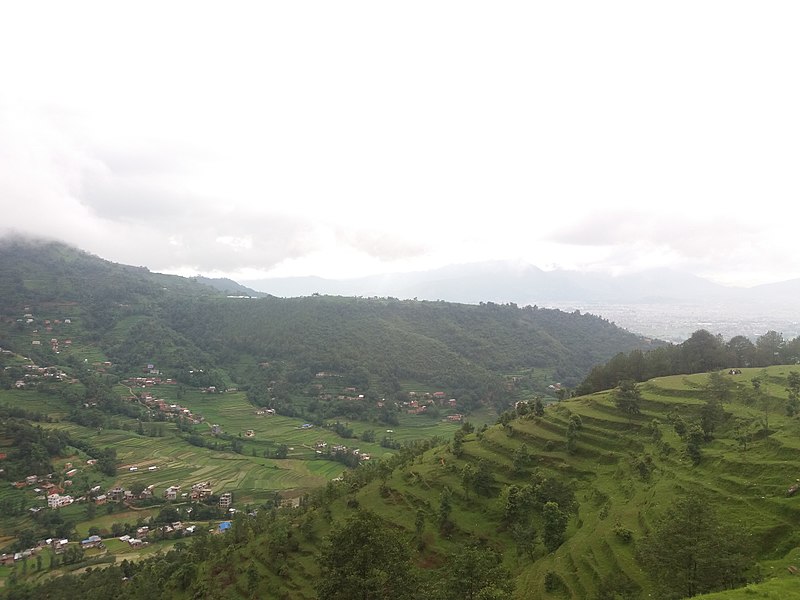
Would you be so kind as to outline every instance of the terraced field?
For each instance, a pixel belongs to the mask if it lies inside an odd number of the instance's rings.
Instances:
[[[507,427],[493,426],[480,437],[468,434],[459,459],[443,448],[429,452],[421,462],[392,477],[388,483],[393,493],[384,498],[373,483],[358,494],[359,503],[395,523],[413,524],[418,507],[430,516],[425,526],[435,554],[445,552],[470,536],[489,540],[505,552],[505,564],[518,575],[517,598],[558,597],[545,591],[543,584],[546,573],[556,573],[563,585],[561,595],[572,598],[594,598],[601,580],[610,573],[623,572],[641,588],[645,597],[650,591],[649,579],[635,559],[635,543],[653,526],[655,519],[683,493],[697,494],[721,507],[719,517],[749,533],[762,561],[762,572],[779,580],[759,588],[765,595],[741,597],[771,597],[772,590],[784,590],[789,565],[797,562],[800,555],[800,498],[787,497],[786,489],[800,480],[800,420],[784,416],[785,386],[780,384],[791,368],[769,368],[769,435],[756,431],[764,412],[763,404],[747,405],[739,395],[762,370],[751,369],[733,377],[735,388],[731,401],[724,404],[726,415],[712,442],[703,446],[701,462],[695,467],[684,453],[685,444],[669,422],[670,414],[689,423],[697,419],[705,399],[706,375],[666,377],[644,384],[640,415],[630,419],[621,414],[607,391],[549,406],[544,417],[516,419]],[[567,541],[552,554],[539,545],[534,561],[517,555],[513,538],[501,526],[503,496],[488,500],[465,493],[460,477],[461,468],[468,462],[477,465],[481,460],[491,464],[497,492],[510,483],[524,485],[535,468],[545,475],[572,482],[580,508],[570,520]],[[453,519],[457,530],[451,539],[437,537],[435,521],[441,493],[446,486],[453,490]],[[582,425],[574,452],[565,451],[569,415],[579,415]],[[533,457],[523,474],[513,472],[513,455],[524,443]],[[649,456],[654,469],[647,479],[638,475],[633,460]],[[747,426],[755,431],[745,450],[733,434]],[[668,450],[664,451],[654,442],[651,425],[655,419]],[[633,542],[627,543],[613,532],[620,527],[633,531]]]
[[[276,415],[260,417],[243,393],[209,394],[189,389],[178,401],[176,386],[161,386],[155,390],[159,397],[178,402],[207,420],[195,429],[206,439],[213,442],[210,425],[219,423],[224,433],[242,441],[243,452],[218,451],[191,445],[178,436],[174,423],[162,423],[163,437],[149,437],[136,434],[137,421],[123,416],[117,417],[117,422],[126,429],[91,430],[64,420],[70,409],[59,396],[30,390],[12,390],[0,392],[0,402],[47,414],[55,420],[42,426],[65,430],[78,439],[86,439],[97,447],[112,447],[116,450],[119,468],[115,479],[104,478],[88,466],[79,467],[87,483],[129,488],[134,484],[153,485],[157,497],[169,486],[178,485],[186,488],[199,481],[210,481],[215,491],[233,491],[236,504],[258,503],[272,497],[275,492],[290,492],[294,495],[320,487],[343,472],[346,468],[337,462],[320,458],[315,449],[318,442],[356,447],[376,458],[391,452],[377,444],[342,438],[329,428],[305,427],[302,420]],[[399,442],[438,436],[450,436],[459,426],[418,416],[404,415],[390,433],[376,424],[355,422],[347,423],[357,435],[368,429],[375,430],[377,439],[389,434]],[[288,459],[283,460],[266,458],[281,444],[289,447]],[[22,499],[22,492],[3,488],[0,494]],[[31,494],[25,494],[26,502],[33,502]],[[252,438],[245,434],[252,429]]]

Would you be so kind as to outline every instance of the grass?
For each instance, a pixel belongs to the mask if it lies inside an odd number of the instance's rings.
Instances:
[[[634,545],[680,495],[695,492],[714,504],[722,521],[736,524],[751,534],[763,572],[770,576],[764,583],[710,596],[715,600],[757,597],[776,598],[800,597],[800,581],[786,572],[787,565],[800,563],[800,498],[786,498],[786,488],[798,479],[795,445],[800,435],[800,420],[782,415],[779,409],[785,394],[778,380],[769,385],[775,407],[770,417],[771,435],[753,438],[746,453],[733,437],[737,421],[749,421],[759,416],[759,410],[742,403],[736,396],[724,406],[728,419],[718,427],[715,441],[704,446],[702,462],[695,467],[683,454],[685,444],[669,423],[668,414],[679,414],[688,423],[698,418],[705,375],[660,378],[646,385],[644,413],[630,420],[619,414],[608,392],[574,399],[548,407],[545,417],[515,420],[510,428],[492,427],[479,439],[476,434],[467,435],[460,458],[440,447],[390,476],[383,494],[377,481],[332,503],[333,522],[353,512],[347,505],[355,499],[360,507],[375,512],[414,538],[413,525],[418,508],[425,512],[425,547],[416,560],[421,564],[439,564],[442,556],[470,539],[482,539],[504,552],[504,563],[517,579],[516,598],[593,598],[600,580],[611,572],[622,571],[641,588],[642,597],[654,597],[648,577],[635,559]],[[533,560],[515,553],[515,543],[502,522],[503,497],[500,491],[509,484],[525,485],[534,469],[572,484],[580,507],[570,520],[567,541],[551,554],[539,544]],[[488,462],[496,482],[494,495],[486,497],[464,492],[459,473],[466,463]],[[452,489],[454,531],[449,537],[440,535],[435,520],[443,488]],[[584,423],[575,453],[566,453],[564,444],[569,413],[579,415]],[[534,457],[522,474],[513,472],[512,454],[524,443]],[[542,583],[547,572],[555,572],[564,584],[560,594],[547,594]],[[655,470],[644,480],[635,469],[633,458],[650,455]],[[663,439],[673,451],[661,454],[647,426],[657,418]],[[746,389],[760,370],[748,370],[736,379],[738,389]],[[619,526],[633,531],[633,541],[627,544],[614,533]],[[769,368],[769,376],[778,379],[787,367]],[[318,522],[318,536],[323,537],[330,525]],[[292,576],[293,580],[308,597],[313,593]]]

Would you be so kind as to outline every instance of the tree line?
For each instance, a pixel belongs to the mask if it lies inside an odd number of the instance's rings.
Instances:
[[[628,353],[619,353],[603,365],[594,367],[575,391],[576,395],[583,395],[616,387],[623,380],[642,382],[657,377],[679,374],[701,373],[726,368],[764,367],[779,364],[792,364],[800,360],[800,336],[787,342],[779,332],[770,331],[758,337],[755,343],[744,336],[738,335],[725,342],[723,337],[701,329],[693,333],[690,338],[680,344],[664,346],[647,351],[635,350]]]

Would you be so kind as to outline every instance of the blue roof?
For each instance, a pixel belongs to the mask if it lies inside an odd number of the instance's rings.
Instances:
[[[97,535],[93,535],[88,538],[82,541],[81,543],[83,544],[101,541],[101,537]]]
[[[225,531],[231,528],[231,522],[229,521],[225,521],[219,524],[219,531]]]

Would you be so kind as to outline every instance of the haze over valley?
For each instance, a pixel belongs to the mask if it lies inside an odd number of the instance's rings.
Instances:
[[[241,281],[250,289],[283,297],[306,296],[317,293],[347,296],[413,298],[477,304],[481,302],[510,303],[557,308],[567,311],[579,310],[603,317],[635,333],[672,342],[684,342],[696,329],[706,329],[727,338],[742,334],[753,340],[771,329],[789,337],[800,335],[800,314],[797,309],[797,299],[800,295],[800,279],[748,287],[724,286],[674,269],[656,269],[625,275],[558,270],[546,271],[528,264],[498,261],[457,265],[434,270],[389,274],[347,279],[330,279],[318,277],[273,278]]]

